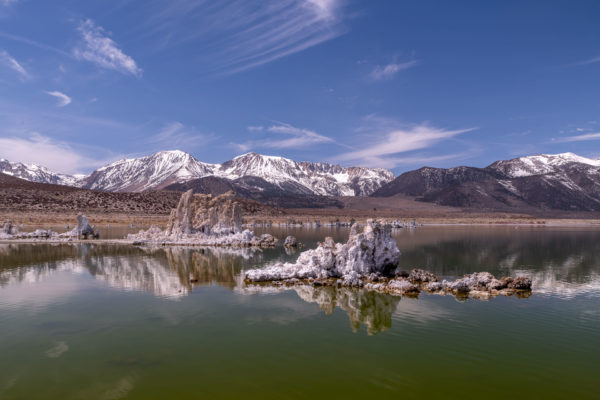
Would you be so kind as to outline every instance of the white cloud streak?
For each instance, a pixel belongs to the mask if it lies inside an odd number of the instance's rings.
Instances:
[[[156,1],[144,3],[144,8],[150,11],[142,35],[154,37],[163,47],[171,47],[187,42],[193,42],[197,51],[195,55],[202,67],[199,72],[205,75],[224,75],[236,73],[260,66],[325,42],[339,36],[345,32],[342,22],[344,0],[266,0],[258,2],[251,2],[236,0],[224,0],[217,2],[194,1],[184,2],[168,2]]]
[[[45,93],[58,99],[58,103],[57,106],[59,107],[63,107],[71,103],[72,99],[67,95],[61,92],[57,91],[45,91]]]
[[[74,148],[73,146],[67,143],[54,140],[35,131],[25,138],[21,135],[18,137],[0,137],[0,158],[4,158],[16,162],[21,162],[31,164],[37,164],[46,167],[55,172],[70,174],[77,173],[88,168],[95,168],[105,164],[110,160],[107,159],[99,160],[82,155],[82,151]]]
[[[593,58],[579,62],[577,62],[569,65],[572,66],[583,66],[598,63],[600,63],[600,56],[598,56]]]
[[[421,124],[399,129],[394,129],[383,135],[376,135],[381,138],[360,149],[344,153],[334,158],[337,162],[343,162],[375,167],[392,168],[402,164],[409,164],[423,160],[438,161],[457,157],[457,155],[449,155],[429,157],[425,156],[411,157],[398,157],[399,154],[428,148],[442,141],[450,139],[463,133],[472,131],[476,128],[454,130],[450,130],[438,128],[425,124]]]
[[[414,60],[403,63],[393,63],[382,66],[378,65],[372,70],[369,76],[372,80],[377,81],[388,80],[393,78],[398,72],[409,69],[417,65],[419,61]]]
[[[286,123],[278,122],[273,125],[268,127],[257,126],[248,127],[249,132],[264,132],[273,134],[277,134],[281,137],[282,135],[288,137],[274,139],[272,135],[267,139],[250,141],[243,143],[232,143],[233,146],[240,151],[248,151],[254,148],[289,149],[310,147],[317,144],[334,143],[334,139],[311,130],[302,128],[298,128]]]
[[[165,148],[174,149],[187,149],[196,148],[206,143],[214,138],[196,132],[192,129],[188,129],[181,122],[175,121],[165,125],[159,132],[148,138],[148,142],[164,151]]]
[[[71,54],[62,50],[30,39],[20,36],[0,31],[0,37],[10,40],[25,44],[45,50],[53,52],[68,57],[72,57]]]
[[[553,139],[553,141],[558,142],[577,142],[581,141],[600,140],[600,132],[596,132],[598,133],[592,133],[584,134],[573,136],[558,138]]]
[[[17,73],[22,80],[29,80],[31,77],[25,68],[14,58],[10,54],[4,50],[0,50],[0,62]]]
[[[83,40],[80,46],[76,47],[73,51],[74,56],[78,59],[86,60],[106,69],[110,69],[128,75],[132,75],[136,77],[141,77],[143,71],[138,66],[134,59],[123,52],[113,40],[106,35],[103,28],[95,25],[92,20],[88,19],[81,22],[78,28]]]
[[[307,147],[315,144],[335,142],[332,138],[320,134],[311,130],[302,128],[298,128],[286,123],[279,123],[268,128],[267,127],[267,132],[278,133],[291,136],[291,138],[279,140],[271,140],[266,144],[270,147],[275,148]]]

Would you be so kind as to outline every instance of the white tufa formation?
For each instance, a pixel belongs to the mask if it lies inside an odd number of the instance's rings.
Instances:
[[[245,277],[249,282],[257,282],[278,281],[290,279],[316,279],[341,278],[344,284],[349,286],[358,285],[361,279],[371,274],[378,274],[387,275],[390,270],[394,270],[399,260],[400,254],[395,241],[391,235],[391,226],[382,224],[373,220],[368,220],[362,232],[358,233],[355,225],[352,229],[348,242],[344,244],[334,242],[332,238],[328,237],[315,249],[302,252],[295,263],[279,263],[263,269],[254,269],[246,272]]]
[[[242,230],[242,212],[240,204],[235,200],[235,194],[231,191],[219,196],[193,194],[192,189],[183,194],[177,208],[172,210],[166,231],[154,226],[146,231],[141,231],[137,234],[128,235],[128,239],[141,243],[153,243],[214,246],[259,246],[263,247],[276,245],[277,239],[267,233],[257,237],[251,230]]]

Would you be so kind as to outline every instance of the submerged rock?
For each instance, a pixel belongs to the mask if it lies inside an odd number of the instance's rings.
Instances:
[[[285,239],[284,243],[284,247],[298,247],[299,243],[298,245],[297,239],[293,236],[287,236]]]
[[[171,211],[167,229],[163,231],[155,225],[145,231],[141,231],[137,234],[130,234],[127,238],[138,244],[152,243],[190,245],[223,246],[254,246],[267,247],[274,246],[278,240],[270,234],[255,235],[251,230],[242,230],[242,211],[241,206],[237,201],[233,192],[228,192],[218,196],[193,194],[191,189],[181,196],[178,206]]]

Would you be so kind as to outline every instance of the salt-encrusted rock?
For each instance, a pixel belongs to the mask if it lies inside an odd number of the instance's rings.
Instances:
[[[184,193],[181,197],[177,208],[172,210],[165,232],[154,226],[145,231],[141,231],[137,234],[131,234],[126,237],[136,243],[189,245],[220,246],[249,246],[268,247],[273,246],[277,243],[277,239],[269,234],[257,236],[251,230],[242,230],[242,208],[235,198],[235,194],[231,191],[219,196],[205,195],[194,195],[192,190]]]
[[[291,235],[286,237],[284,243],[284,247],[297,247],[298,245],[297,239],[293,236],[292,237]]]
[[[500,290],[506,288],[506,286],[502,281],[495,278],[489,282],[487,286],[488,290]]]
[[[457,293],[478,292],[490,292],[508,289],[512,291],[526,291],[531,290],[532,283],[530,278],[524,277],[505,277],[500,280],[496,279],[490,272],[479,272],[467,275],[451,283],[446,281],[443,282],[444,286]]]
[[[509,288],[519,290],[531,290],[532,284],[532,282],[530,278],[524,277],[517,277],[513,279],[513,281],[508,286]]]
[[[430,282],[425,285],[425,290],[429,292],[438,292],[444,289],[444,284],[441,282],[436,282]]]
[[[4,225],[0,233],[4,233],[6,235],[13,235],[18,234],[19,230],[17,225],[16,225],[11,221],[7,221]]]
[[[458,280],[453,283],[451,283],[448,287],[453,291],[457,293],[468,293],[471,289],[468,283],[464,280]]]
[[[428,271],[422,270],[424,269],[413,269],[409,275],[408,280],[414,283],[417,282],[436,282],[438,281],[438,277],[432,273]]]
[[[77,226],[70,231],[58,235],[58,237],[63,238],[73,238],[82,236],[85,237],[93,237],[97,238],[98,234],[95,230],[94,226],[91,226],[86,216],[79,214],[77,217]]]
[[[168,236],[183,234],[185,235],[194,233],[215,234],[233,234],[242,232],[242,213],[240,205],[235,199],[235,194],[231,191],[219,196],[205,195],[194,195],[192,189],[183,194],[177,208],[172,210],[169,220],[166,232]]]
[[[93,236],[95,234],[94,227],[90,225],[88,220],[86,216],[79,214],[77,217],[78,224],[76,228],[75,228],[80,235],[89,235]]]
[[[392,293],[407,294],[412,293],[414,294],[419,293],[419,287],[412,283],[407,280],[401,279],[395,279],[390,281],[389,281],[387,285],[386,290]]]
[[[273,281],[294,278],[304,279],[311,278],[341,278],[344,286],[362,286],[362,279],[372,273],[387,275],[396,268],[400,254],[395,241],[391,235],[391,226],[381,224],[370,219],[360,234],[354,224],[348,242],[344,244],[334,242],[332,238],[328,237],[314,249],[302,252],[295,263],[280,263],[261,269],[254,269],[246,272],[245,277],[248,281],[254,282]]]

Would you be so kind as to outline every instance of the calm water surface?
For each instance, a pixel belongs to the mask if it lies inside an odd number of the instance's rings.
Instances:
[[[308,398],[495,398],[598,399],[600,392],[600,230],[580,228],[466,227],[425,227],[397,232],[403,268],[424,267],[448,279],[471,272],[486,270],[498,275],[528,274],[534,280],[534,292],[530,298],[500,297],[487,301],[457,301],[454,297],[422,294],[417,299],[385,295],[359,290],[301,287],[284,291],[258,292],[239,285],[241,270],[297,257],[298,253],[287,255],[283,249],[247,250],[166,248],[153,250],[111,245],[34,245],[0,244],[0,399],[25,399]],[[310,249],[326,235],[346,241],[348,230],[295,230],[271,230],[280,237],[292,232]]]

